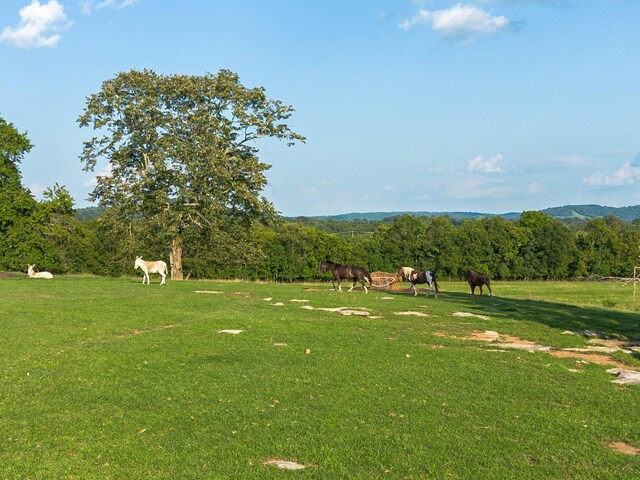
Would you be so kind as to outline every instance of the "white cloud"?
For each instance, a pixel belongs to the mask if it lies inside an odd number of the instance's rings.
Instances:
[[[556,160],[568,166],[572,167],[576,167],[588,165],[594,160],[589,157],[570,154],[572,155],[561,155],[551,158],[554,160]]]
[[[89,15],[91,14],[92,4],[93,4],[92,0],[83,0],[79,2],[82,14]]]
[[[139,1],[137,0],[104,0],[96,5],[97,9],[108,7],[116,9],[122,9],[133,5]]]
[[[64,12],[64,6],[56,0],[49,0],[46,4],[42,4],[37,0],[32,0],[31,4],[24,7],[19,11],[20,21],[17,28],[5,27],[0,35],[0,41],[6,42],[15,47],[22,48],[53,47],[57,45],[61,38],[61,35],[54,33],[66,30],[71,27],[72,22],[68,20]]]
[[[527,193],[532,194],[539,194],[544,192],[544,186],[539,182],[533,181],[527,188]]]
[[[447,185],[446,190],[446,196],[450,198],[461,199],[499,198],[506,198],[510,196],[514,193],[514,187],[503,185],[502,182],[488,179],[486,177],[472,176],[467,176],[459,179],[457,182]]]
[[[87,187],[88,186],[96,186],[97,184],[97,178],[100,177],[111,177],[113,172],[112,165],[111,163],[107,163],[103,169],[95,174],[95,176],[91,179],[83,183],[83,186]]]
[[[413,17],[401,23],[400,28],[407,30],[417,25],[425,24],[431,25],[432,29],[449,38],[464,38],[468,40],[481,35],[488,35],[493,34],[510,27],[511,23],[505,16],[493,16],[485,11],[476,7],[469,5],[458,4],[449,9],[432,11],[422,9]]]
[[[29,189],[34,197],[38,198],[41,197],[46,190],[48,188],[37,182],[30,184]]]
[[[86,15],[90,15],[93,8],[97,9],[110,8],[120,10],[138,3],[139,0],[105,0],[97,2],[93,0],[82,0],[80,3],[82,13]]]
[[[478,171],[485,173],[499,173],[505,171],[497,164],[502,161],[504,157],[500,154],[497,155],[489,159],[485,159],[485,157],[479,155],[472,159],[468,160],[467,170],[471,172]]]
[[[640,183],[640,166],[634,166],[629,162],[624,162],[621,167],[610,175],[606,175],[599,172],[593,174],[583,180],[586,185],[593,186],[612,186],[635,185],[636,183]]]

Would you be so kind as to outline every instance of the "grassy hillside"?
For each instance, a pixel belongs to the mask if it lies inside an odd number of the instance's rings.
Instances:
[[[639,457],[618,452],[611,447],[640,448],[640,419],[634,414],[640,405],[640,385],[616,385],[607,369],[616,365],[640,370],[640,360],[626,352],[586,356],[566,349],[603,346],[589,341],[587,330],[620,341],[638,336],[639,303],[632,300],[632,287],[609,283],[495,283],[495,299],[470,297],[464,284],[442,282],[444,293],[437,298],[400,292],[334,292],[327,283],[314,285],[216,282],[171,282],[166,286],[140,284],[140,278],[57,277],[50,282],[21,278],[0,280],[0,327],[3,331],[0,433],[4,439],[0,457],[4,478],[281,478],[285,473],[263,462],[272,459],[290,460],[306,466],[296,477],[333,479],[340,478],[632,478],[640,473]],[[335,311],[339,306],[362,313],[348,316]],[[225,328],[243,330],[239,335],[217,333]],[[534,344],[542,348],[532,353],[522,347]]]
[[[611,215],[616,216],[622,220],[630,222],[640,218],[640,205],[621,207],[611,207],[596,205],[569,205],[561,207],[556,207],[543,210],[543,212],[553,217],[561,219],[570,218],[579,218],[583,219],[592,218],[599,218]]]

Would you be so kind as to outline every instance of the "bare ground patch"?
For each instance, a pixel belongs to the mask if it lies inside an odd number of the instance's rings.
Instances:
[[[426,313],[422,312],[410,311],[397,311],[399,312],[394,312],[394,315],[405,316],[411,316],[426,317],[430,317],[430,315]]]
[[[353,308],[345,307],[314,307],[310,305],[305,305],[299,308],[310,310],[315,310],[331,312],[349,316],[351,315],[356,316],[361,316],[370,318],[375,319],[383,317],[378,316],[374,316],[370,313],[368,308],[362,307]]]
[[[165,325],[159,326],[149,329],[136,329],[127,334],[120,335],[120,337],[125,337],[138,335],[148,333],[165,329],[174,328],[176,328],[180,326],[179,324],[174,324],[170,325]]]
[[[640,454],[640,449],[624,442],[616,441],[612,441],[607,444],[608,448],[622,454],[631,455],[636,455]]]
[[[593,346],[582,348],[571,348],[557,349],[513,336],[503,334],[493,331],[474,331],[470,335],[461,337],[451,336],[441,332],[434,332],[435,336],[455,338],[462,340],[483,341],[498,349],[515,349],[533,352],[543,352],[558,358],[575,358],[583,362],[589,362],[599,365],[617,367],[606,371],[617,377],[611,382],[627,385],[640,384],[640,372],[618,360],[612,357],[610,353],[621,351],[628,353],[634,353],[637,347],[629,347],[625,348],[620,346],[612,347]]]
[[[485,315],[476,314],[469,312],[456,312],[451,315],[458,317],[472,317],[479,318],[484,320],[488,320],[491,318]]]

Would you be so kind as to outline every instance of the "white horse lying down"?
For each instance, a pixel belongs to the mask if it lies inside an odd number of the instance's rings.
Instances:
[[[159,273],[162,277],[161,285],[165,284],[166,277],[167,271],[167,264],[163,261],[145,261],[140,257],[136,256],[135,264],[134,269],[140,268],[144,274],[142,283],[144,284],[146,279],[147,284],[150,284],[149,273]]]
[[[29,278],[31,278],[52,279],[53,275],[49,272],[46,271],[42,272],[34,272],[34,269],[35,265],[28,265],[28,268],[27,273]]]

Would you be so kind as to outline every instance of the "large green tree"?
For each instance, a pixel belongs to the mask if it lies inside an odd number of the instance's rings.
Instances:
[[[29,220],[37,207],[37,203],[28,190],[23,187],[19,166],[25,154],[31,150],[32,145],[26,133],[20,133],[14,125],[0,117],[0,264],[3,268],[16,269],[26,268],[23,261],[26,256],[26,252],[30,251],[33,238],[29,224]]]
[[[31,213],[36,203],[29,191],[22,186],[22,179],[19,166],[25,154],[31,150],[32,145],[26,133],[20,133],[13,124],[7,122],[0,116],[0,233],[4,235],[16,222],[19,218]]]
[[[86,171],[94,171],[101,160],[108,162],[110,174],[97,176],[97,184],[90,197],[117,219],[134,219],[158,226],[156,234],[164,236],[171,247],[172,278],[182,279],[182,250],[185,236],[189,229],[200,228],[216,231],[243,231],[236,226],[240,223],[248,227],[254,219],[271,219],[275,212],[273,205],[264,198],[261,193],[267,182],[265,171],[271,167],[259,158],[258,140],[267,138],[285,140],[289,145],[306,140],[285,123],[294,110],[280,101],[268,99],[263,88],[248,88],[242,85],[238,75],[228,70],[202,76],[158,74],[151,70],[131,70],[104,82],[100,91],[87,98],[85,112],[77,119],[81,127],[92,127],[99,135],[85,142],[81,160]]]

